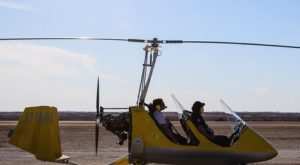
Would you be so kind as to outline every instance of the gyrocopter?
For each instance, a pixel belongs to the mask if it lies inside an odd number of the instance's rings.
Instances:
[[[176,164],[243,164],[264,161],[271,159],[278,154],[275,148],[266,140],[245,123],[237,114],[233,112],[225,102],[221,101],[228,111],[224,113],[231,117],[230,121],[234,123],[234,129],[231,134],[231,143],[227,146],[222,146],[211,141],[199,132],[195,124],[191,119],[191,113],[184,108],[173,95],[173,98],[180,110],[179,117],[181,125],[187,136],[189,143],[183,144],[175,143],[165,135],[149,113],[149,109],[148,105],[145,101],[157,59],[158,58],[161,44],[177,44],[182,43],[205,44],[230,44],[239,45],[258,46],[300,49],[298,46],[294,46],[267,44],[233,42],[205,41],[160,40],[155,38],[150,40],[132,39],[119,39],[101,38],[79,37],[54,37],[50,38],[1,38],[0,42],[14,40],[91,40],[114,41],[123,41],[141,43],[147,44],[144,48],[145,54],[137,100],[135,105],[123,108],[105,107],[100,105],[99,90],[99,77],[97,82],[96,115],[95,140],[95,151],[98,152],[99,130],[100,124],[118,137],[118,144],[122,145],[128,138],[128,155],[116,160],[111,164],[140,164],[153,163]],[[35,154],[38,159],[43,160],[54,161],[58,159],[62,156],[60,146],[57,115],[56,108],[44,106],[42,107],[31,107],[26,109],[11,137],[10,143],[25,150]],[[111,109],[126,109],[126,112],[115,113],[115,114],[104,113],[104,111]],[[47,149],[43,149],[39,146],[44,141],[50,141],[47,147],[50,148],[51,153],[47,153]],[[50,132],[44,130],[54,130],[51,136],[42,135]],[[41,126],[45,127],[43,131],[40,130]],[[28,134],[32,138],[24,137]],[[35,129],[39,129],[39,131],[32,131]]]

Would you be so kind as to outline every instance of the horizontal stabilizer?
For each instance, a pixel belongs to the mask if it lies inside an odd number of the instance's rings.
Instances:
[[[128,165],[129,163],[128,158],[128,154],[124,156],[120,158],[119,158],[116,160],[110,163],[109,165]]]
[[[68,163],[70,159],[70,157],[65,155],[62,155],[62,156],[55,160],[55,162],[62,163]]]

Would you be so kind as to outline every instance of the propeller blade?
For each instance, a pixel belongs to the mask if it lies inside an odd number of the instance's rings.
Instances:
[[[98,76],[97,83],[97,91],[96,96],[97,94],[96,99],[96,114],[98,118],[99,112],[100,104],[99,106],[100,102],[99,104],[99,78]]]
[[[99,132],[99,124],[100,126],[99,121],[100,120],[96,119],[96,125],[95,129],[97,130],[95,130],[96,138],[95,145],[96,149],[95,147],[96,155],[97,155],[98,150],[98,146]]]
[[[104,109],[101,105],[100,108],[100,113],[99,117],[99,121],[101,124],[103,120],[104,110]]]
[[[98,76],[97,84],[96,105],[96,120],[95,135],[95,151],[97,156],[98,147],[99,135],[100,116],[100,114],[99,110],[100,106],[99,103],[100,105],[99,100],[99,78]]]

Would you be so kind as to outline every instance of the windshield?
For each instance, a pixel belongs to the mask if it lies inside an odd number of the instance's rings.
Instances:
[[[225,115],[229,118],[227,120],[235,123],[235,125],[237,124],[241,124],[245,125],[245,122],[231,109],[221,98],[220,101],[221,104],[224,108],[225,114],[227,111],[227,115]]]
[[[229,132],[230,135],[236,132],[241,132],[243,128],[244,128],[246,124],[232,109],[221,99],[220,98],[220,102],[223,108],[224,114],[226,118],[226,124],[229,125],[230,129],[231,130],[227,133],[227,136]]]
[[[178,114],[179,121],[183,116],[183,111],[186,110],[174,95],[173,94],[171,95],[176,107]]]
[[[239,135],[242,131],[246,124],[223,100],[222,99],[220,102],[222,106],[219,110],[205,110],[202,114],[203,117],[208,126],[214,130],[214,134],[217,135],[224,135],[229,137],[235,134]],[[178,114],[179,119],[183,118],[184,119],[186,120],[190,118],[190,113],[185,113],[183,112],[190,111],[190,112],[193,110],[186,109],[178,100],[173,94],[172,96],[173,100],[175,104]]]

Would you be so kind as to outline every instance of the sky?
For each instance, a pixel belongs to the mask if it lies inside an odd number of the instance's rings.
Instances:
[[[300,46],[300,2],[293,0],[282,1],[278,0],[266,1],[257,0],[245,1],[220,1],[214,0],[210,1],[194,0],[181,1],[167,0],[162,1],[114,0],[63,0],[46,0],[42,1],[34,0],[0,0],[0,38],[23,37],[76,37],[127,38],[150,39],[155,37],[165,40],[199,40],[249,42],[292,45]],[[26,107],[31,106],[48,105],[55,106],[61,111],[95,111],[97,77],[100,76],[100,104],[106,107],[127,107],[135,105],[137,96],[143,61],[145,44],[105,41],[84,41],[0,41],[0,111],[22,111]],[[300,50],[294,49],[228,45],[196,44],[176,44],[172,45],[161,45],[160,50],[162,54],[158,59],[146,100],[149,104],[154,98],[163,98],[170,112],[176,110],[171,94],[175,95],[182,105],[189,109],[195,100],[199,100],[206,103],[206,109],[212,111],[220,109],[219,99],[223,99],[234,111],[257,111],[300,112]]]

